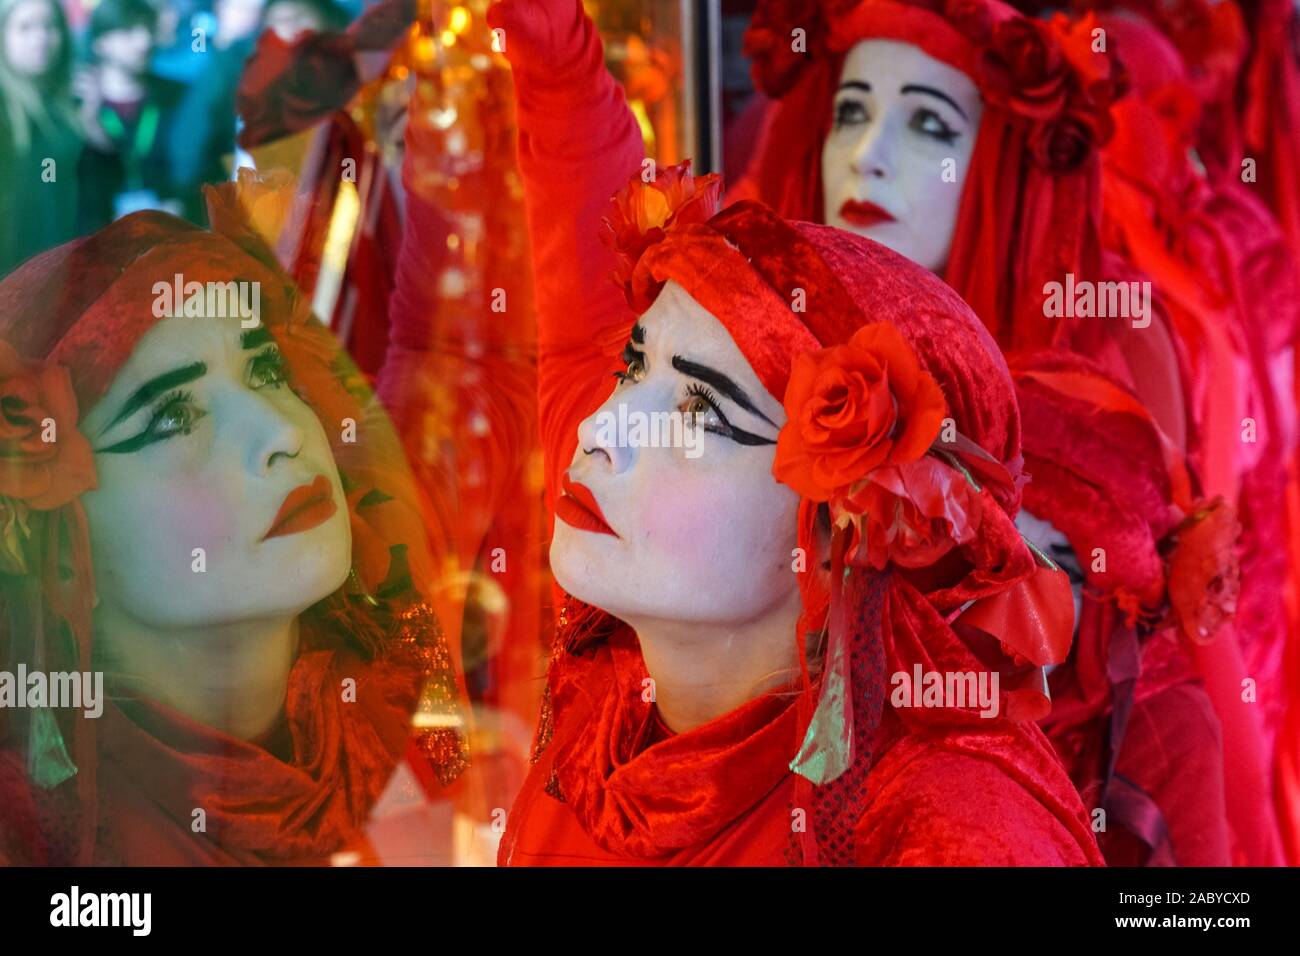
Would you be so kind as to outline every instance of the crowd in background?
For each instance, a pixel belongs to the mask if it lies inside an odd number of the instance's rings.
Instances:
[[[237,129],[235,92],[244,63],[264,30],[272,30],[288,42],[304,31],[342,28],[362,7],[358,0],[0,0],[0,183],[0,277],[39,252],[99,228],[136,209],[163,209],[203,223],[202,183],[229,179]]]

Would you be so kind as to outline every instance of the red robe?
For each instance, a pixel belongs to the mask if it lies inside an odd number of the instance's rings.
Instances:
[[[551,664],[554,733],[512,807],[498,860],[501,865],[769,865],[798,862],[791,836],[806,823],[806,781],[789,770],[796,717],[795,697],[762,696],[694,730],[655,741],[654,707],[639,696],[646,670],[634,633],[622,626],[603,644],[581,657],[560,651]],[[568,48],[582,53],[562,60],[568,68],[532,72],[516,58],[520,165],[525,180],[539,319],[539,398],[549,506],[576,447],[578,424],[607,397],[618,352],[635,318],[612,280],[613,256],[599,241],[598,225],[611,195],[641,169],[641,135],[620,91],[604,70],[600,42],[588,20],[580,18]],[[985,733],[908,734],[887,707],[866,784],[867,802],[856,828],[859,864],[1099,865],[1103,864],[1077,794],[1038,727],[1001,722]],[[566,803],[547,793],[553,768]]]

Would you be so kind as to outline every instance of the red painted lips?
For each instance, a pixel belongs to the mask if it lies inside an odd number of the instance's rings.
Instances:
[[[839,215],[844,222],[858,228],[868,228],[878,224],[895,221],[895,217],[882,207],[870,202],[851,200],[846,200],[839,210]]]
[[[290,491],[286,497],[270,528],[263,537],[263,540],[307,531],[327,521],[337,511],[331,484],[325,476],[317,475],[313,480]]]
[[[562,486],[564,493],[556,502],[556,517],[575,528],[592,532],[619,537],[607,523],[592,493],[586,486],[571,482],[566,474],[562,478]]]

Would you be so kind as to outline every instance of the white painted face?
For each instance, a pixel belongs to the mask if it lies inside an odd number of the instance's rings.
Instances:
[[[1061,567],[1069,577],[1074,604],[1076,635],[1080,623],[1082,611],[1082,592],[1085,579],[1078,558],[1065,534],[1049,522],[1034,515],[1022,508],[1016,516],[1015,523],[1023,535]]]
[[[82,497],[89,525],[98,597],[114,614],[154,631],[292,617],[339,588],[351,566],[351,529],[340,477],[320,421],[287,384],[282,357],[264,326],[243,331],[237,318],[165,318],[144,335],[102,399],[86,415],[80,425],[94,449],[99,488]],[[203,549],[203,571],[196,571],[195,549]]]
[[[57,61],[62,51],[62,39],[51,0],[25,0],[13,7],[3,24],[3,57],[13,73],[31,79],[38,79],[46,75]]]
[[[723,325],[679,285],[671,281],[641,318],[626,348],[627,374],[600,409],[581,424],[568,480],[588,490],[612,534],[574,526],[593,524],[571,500],[560,499],[550,557],[555,578],[569,593],[637,627],[641,621],[725,624],[751,623],[788,604],[798,587],[791,554],[797,543],[798,494],[772,477],[776,435],[785,420],[782,404],[767,391]],[[648,412],[696,413],[703,432],[695,452],[683,447],[634,447],[602,427],[602,414],[618,417],[621,404],[629,424]]]
[[[929,56],[914,45],[890,40],[862,40],[846,56],[834,104],[833,127],[822,148],[823,221],[873,239],[938,274],[946,268],[963,188],[982,114],[982,101],[974,82],[962,72]]]

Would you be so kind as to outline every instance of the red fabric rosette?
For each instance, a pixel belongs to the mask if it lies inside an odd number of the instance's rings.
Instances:
[[[690,159],[668,167],[656,166],[651,180],[635,180],[612,199],[609,212],[603,222],[602,237],[615,252],[618,263],[612,278],[624,291],[630,305],[640,311],[649,307],[654,298],[633,287],[633,275],[642,254],[653,245],[662,240],[670,229],[694,223],[703,224],[721,208],[722,183],[717,173],[698,177],[690,172]]]
[[[68,370],[60,366],[23,359],[10,345],[0,340],[0,498],[20,502],[33,510],[50,510],[63,505],[96,486],[94,463],[89,444],[76,428],[78,409]],[[54,422],[54,440],[45,440],[45,421]]]

